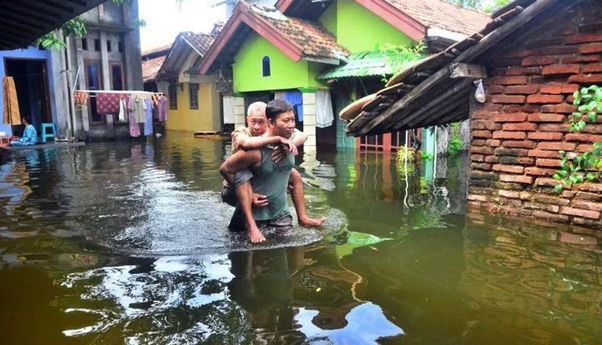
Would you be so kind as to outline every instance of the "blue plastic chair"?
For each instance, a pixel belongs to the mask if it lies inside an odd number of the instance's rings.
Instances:
[[[55,127],[53,123],[42,123],[41,126],[41,132],[42,142],[46,142],[48,138],[53,138],[51,139],[56,140],[55,135]]]

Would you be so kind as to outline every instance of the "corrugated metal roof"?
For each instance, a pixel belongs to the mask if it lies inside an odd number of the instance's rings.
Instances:
[[[420,59],[408,59],[405,61],[397,61],[395,65],[391,63],[385,52],[381,51],[374,51],[372,52],[368,52],[356,53],[349,56],[347,64],[336,67],[318,76],[317,79],[325,80],[330,79],[336,79],[356,77],[379,76],[384,76],[396,74],[401,69],[407,68]]]

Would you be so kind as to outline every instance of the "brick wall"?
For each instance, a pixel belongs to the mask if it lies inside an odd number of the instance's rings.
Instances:
[[[583,152],[591,149],[592,141],[602,141],[602,119],[598,124],[588,125],[583,133],[570,133],[567,118],[574,110],[572,93],[580,87],[593,84],[602,85],[602,4],[594,2],[557,17],[552,24],[546,25],[540,33],[532,35],[530,39],[502,56],[488,66],[490,76],[486,81],[487,103],[476,106],[471,115],[472,137],[470,155],[471,166],[468,208],[513,216],[542,219],[547,221],[583,225],[602,230],[602,184],[582,184],[557,194],[552,187],[558,183],[551,176],[560,167],[559,150]]]

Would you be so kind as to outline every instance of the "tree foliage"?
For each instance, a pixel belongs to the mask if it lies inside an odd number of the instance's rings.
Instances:
[[[490,13],[506,5],[513,0],[448,0],[451,2],[459,6],[468,8],[477,9],[485,12]]]

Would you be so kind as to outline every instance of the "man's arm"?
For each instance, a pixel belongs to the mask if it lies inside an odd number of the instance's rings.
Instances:
[[[308,135],[303,132],[296,129],[293,134],[291,138],[291,140],[295,146],[299,147],[300,146],[304,145],[304,144],[308,137]]]
[[[259,151],[255,150],[249,151],[239,150],[234,154],[224,161],[220,167],[220,172],[226,181],[232,186],[234,186],[234,175],[238,172],[247,168],[258,165],[261,159],[261,155]]]
[[[237,137],[238,148],[245,150],[250,150],[259,149],[267,145],[272,145],[283,144],[283,139],[286,140],[286,139],[277,136],[269,137],[260,136],[256,137],[251,137],[240,133]]]

